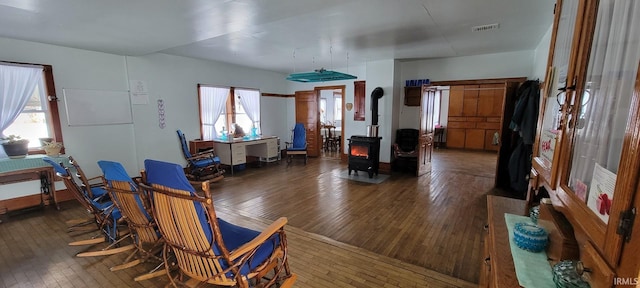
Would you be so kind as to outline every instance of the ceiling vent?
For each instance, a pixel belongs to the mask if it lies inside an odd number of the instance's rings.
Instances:
[[[499,23],[493,23],[495,24],[491,24],[476,26],[472,27],[472,31],[474,32],[478,32],[494,30],[499,29],[500,25]]]

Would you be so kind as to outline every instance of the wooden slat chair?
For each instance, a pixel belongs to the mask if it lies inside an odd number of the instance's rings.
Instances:
[[[90,200],[92,199],[98,202],[102,202],[109,201],[107,191],[104,189],[101,176],[91,178],[87,178],[77,161],[72,156],[68,156],[69,162],[74,168],[75,175],[80,181],[79,185]],[[67,221],[67,223],[69,232],[84,231],[92,230],[93,219],[75,219]]]
[[[68,167],[63,167],[62,163],[57,163],[48,157],[44,157],[43,161],[53,166],[56,173],[63,181],[66,187],[76,199],[87,211],[93,215],[94,221],[97,227],[102,232],[90,239],[71,242],[69,246],[76,246],[93,245],[106,242],[111,243],[105,248],[97,251],[83,252],[76,255],[80,257],[99,256],[111,255],[123,252],[135,248],[134,244],[118,247],[123,240],[128,238],[128,234],[120,233],[118,229],[118,222],[122,217],[120,211],[115,207],[111,201],[99,202],[91,199],[77,183]]]
[[[161,264],[148,273],[135,277],[134,281],[140,281],[167,274],[163,268],[164,262],[159,256],[163,246],[163,241],[152,216],[148,197],[139,189],[137,184],[127,173],[123,166],[117,162],[101,160],[97,163],[103,172],[104,185],[117,208],[119,209],[125,219],[132,237],[136,249],[123,261],[123,264],[111,267],[110,271],[116,271],[132,267],[150,260],[155,260]]]
[[[103,179],[101,175],[95,177],[89,178],[85,174],[76,160],[71,156],[69,156],[69,163],[73,166],[76,171],[76,175],[81,181],[80,185],[83,190],[87,195],[91,199],[95,200],[104,197],[109,196],[104,186]]]
[[[185,276],[190,278],[187,283],[195,282],[226,286],[251,287],[291,287],[297,277],[289,270],[286,236],[284,230],[287,219],[283,217],[277,220],[261,232],[233,225],[216,217],[208,182],[202,182],[204,197],[198,196],[179,165],[155,160],[145,160],[146,181],[140,186],[149,190],[154,217],[165,240],[165,256],[170,248],[175,255],[180,272],[179,277],[170,277],[172,285],[176,286],[177,279],[186,280]]]

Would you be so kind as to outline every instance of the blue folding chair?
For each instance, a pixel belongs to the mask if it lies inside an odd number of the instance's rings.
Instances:
[[[129,237],[129,234],[125,235],[120,235],[118,228],[118,222],[122,217],[120,211],[115,207],[111,201],[100,202],[90,198],[88,194],[81,188],[73,177],[68,167],[63,167],[61,163],[57,163],[52,159],[44,156],[43,161],[53,166],[58,176],[61,177],[66,187],[84,208],[93,215],[94,221],[101,233],[89,239],[72,242],[68,245],[75,246],[92,245],[105,242],[111,243],[106,247],[97,251],[83,252],[76,255],[80,257],[102,256],[115,254],[136,248],[133,244],[119,247],[121,241]]]
[[[294,155],[302,155],[304,158],[304,162],[306,166],[307,160],[307,148],[306,131],[305,127],[303,123],[296,123],[292,132],[292,142],[286,142],[286,154],[287,162],[289,165],[292,161]]]
[[[181,147],[184,157],[187,161],[186,173],[189,180],[196,181],[204,181],[208,180],[211,182],[216,182],[222,180],[225,170],[220,167],[220,160],[218,156],[216,156],[213,147],[209,150],[203,151],[192,155],[190,151],[184,134],[181,130],[177,130],[177,134],[181,143]]]
[[[198,282],[224,286],[251,287],[271,287],[279,283],[281,287],[290,287],[296,281],[296,275],[290,272],[284,227],[288,220],[282,217],[261,232],[234,225],[216,217],[208,182],[201,183],[205,197],[199,196],[184,174],[182,167],[176,164],[153,160],[145,160],[145,180],[140,186],[149,191],[154,216],[165,241],[165,256],[170,248],[174,254],[181,275],[170,279],[175,287],[177,279],[184,280],[186,276]],[[270,272],[269,278],[264,277]]]

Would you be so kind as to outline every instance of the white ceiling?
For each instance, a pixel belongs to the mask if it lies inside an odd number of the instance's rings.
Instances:
[[[0,36],[122,55],[138,56],[157,52],[213,60],[285,73],[309,71],[323,67],[329,69],[360,65],[366,62],[384,59],[417,59],[451,57],[534,49],[552,24],[554,0],[120,0],[0,0]],[[499,23],[501,28],[492,31],[472,32],[471,26]]]

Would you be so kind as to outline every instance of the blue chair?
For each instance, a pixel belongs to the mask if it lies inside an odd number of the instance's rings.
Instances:
[[[80,257],[100,256],[111,255],[134,249],[135,245],[128,245],[119,247],[121,241],[127,238],[130,235],[120,235],[118,228],[118,223],[122,216],[119,210],[115,207],[111,201],[100,202],[95,199],[91,199],[87,193],[78,184],[74,178],[68,167],[63,167],[61,163],[57,163],[52,159],[44,156],[43,161],[53,166],[56,173],[63,181],[66,187],[84,208],[93,215],[94,221],[101,233],[89,239],[72,242],[68,244],[72,246],[93,245],[105,242],[111,243],[105,248],[97,251],[85,252],[76,255]]]
[[[215,151],[212,149],[192,155],[190,151],[184,134],[181,130],[176,130],[180,141],[183,154],[188,163],[186,170],[186,174],[190,181],[204,181],[208,180],[211,182],[216,182],[222,180],[225,170],[220,168],[220,161],[219,157],[215,155]]]
[[[102,170],[104,175],[105,185],[114,203],[126,219],[136,249],[119,265],[110,268],[111,271],[116,271],[132,267],[150,260],[154,260],[161,263],[149,272],[133,279],[136,281],[144,280],[167,274],[165,269],[160,269],[164,267],[164,262],[159,256],[162,249],[163,241],[152,216],[150,204],[147,195],[140,190],[137,184],[133,179],[129,177],[125,169],[120,163],[111,161],[102,160],[97,163]]]
[[[231,224],[217,217],[213,204],[208,181],[202,183],[204,197],[198,195],[186,177],[181,166],[176,164],[153,160],[145,160],[145,178],[140,186],[147,190],[151,200],[154,217],[165,242],[165,256],[171,250],[175,256],[181,275],[170,279],[175,288],[177,279],[190,282],[194,281],[223,286],[250,287],[271,287],[279,283],[281,287],[290,287],[296,281],[296,275],[290,272],[287,258],[288,254],[284,229],[287,219],[282,217],[261,232],[255,231]],[[269,273],[269,278],[264,277]]]
[[[307,148],[306,131],[305,127],[303,123],[297,123],[292,131],[292,142],[286,142],[286,154],[287,162],[289,165],[292,161],[294,155],[302,155],[304,158],[304,162],[306,166],[307,160]]]

